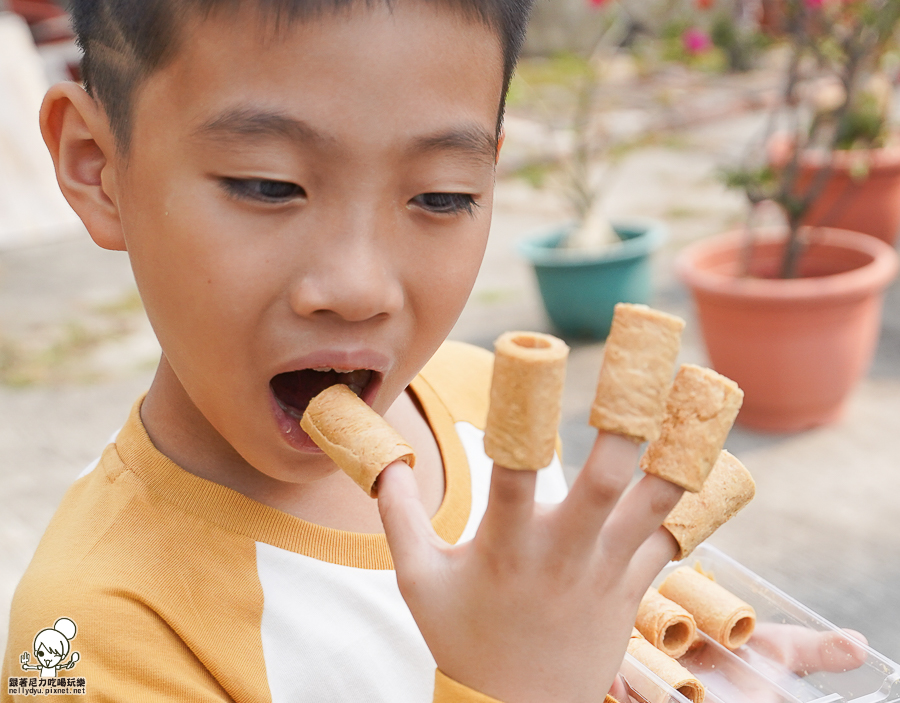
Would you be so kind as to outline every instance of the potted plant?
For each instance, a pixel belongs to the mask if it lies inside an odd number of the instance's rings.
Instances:
[[[744,188],[752,204],[770,200],[780,204],[788,219],[790,231],[796,232],[798,225],[828,226],[865,232],[894,245],[900,228],[900,144],[891,130],[892,81],[888,75],[886,56],[895,47],[900,23],[900,4],[891,0],[785,0],[783,5],[785,35],[790,45],[783,95],[771,114],[761,138],[750,149],[756,158],[730,174],[730,183]],[[784,275],[788,276],[802,247],[794,237]]]
[[[584,54],[565,57],[570,66],[576,66],[572,83],[573,105],[571,124],[572,148],[563,161],[564,191],[574,216],[572,221],[522,241],[518,250],[533,266],[546,311],[556,329],[566,337],[602,339],[608,335],[615,304],[619,302],[647,303],[652,295],[650,257],[666,239],[665,227],[661,222],[647,218],[635,218],[611,222],[606,214],[602,184],[609,172],[597,172],[597,162],[604,161],[609,167],[609,155],[616,141],[596,118],[599,92],[602,88],[602,67],[612,59],[631,26],[630,16],[620,4],[608,4],[601,0],[590,0],[590,6],[607,14],[602,29],[592,47]]]
[[[601,15],[589,24],[600,26],[596,39],[586,52],[563,57],[563,63],[576,74],[569,84],[573,98],[571,125],[572,148],[563,162],[566,194],[573,217],[570,222],[522,241],[519,252],[532,264],[547,313],[557,330],[567,337],[606,338],[616,302],[649,302],[652,296],[651,256],[664,242],[668,234],[662,221],[644,218],[610,221],[606,213],[603,184],[616,171],[614,153],[627,151],[629,141],[613,136],[603,123],[599,95],[608,100],[611,87],[604,74],[634,47],[644,63],[652,56],[663,61],[679,61],[703,70],[729,68],[747,69],[763,40],[751,31],[755,0],[720,0],[716,8],[712,0],[587,0],[590,8]]]
[[[865,173],[850,175],[860,181],[878,163],[867,148],[861,156],[845,153],[848,146],[875,146],[887,120],[877,92],[879,60],[900,22],[900,4],[894,0],[785,0],[784,8],[790,51],[781,101],[773,108],[763,138],[749,150],[754,157],[724,175],[728,184],[744,189],[750,204],[748,220],[743,230],[696,243],[681,253],[677,264],[680,275],[692,290],[712,366],[739,383],[747,395],[738,421],[747,426],[769,431],[798,431],[839,419],[849,393],[868,368],[877,343],[884,290],[898,273],[898,255],[889,245],[873,236],[822,225],[821,212],[837,213],[838,206],[820,204],[845,162],[865,164]],[[754,224],[765,202],[775,203],[783,216],[784,226],[762,230]],[[788,136],[772,138],[780,121],[790,126]]]

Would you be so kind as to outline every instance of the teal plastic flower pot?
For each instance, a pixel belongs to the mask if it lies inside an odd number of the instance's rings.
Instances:
[[[553,324],[564,337],[602,339],[609,334],[615,304],[619,302],[648,303],[652,294],[651,254],[665,241],[667,234],[664,223],[649,219],[615,221],[612,225],[622,241],[622,246],[596,252],[565,249],[558,247],[573,225],[569,224],[544,234],[520,242],[518,250],[533,266],[545,308]]]

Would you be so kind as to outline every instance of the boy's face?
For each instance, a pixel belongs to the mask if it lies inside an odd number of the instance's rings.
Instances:
[[[185,433],[215,433],[259,471],[280,480],[303,481],[320,476],[327,465],[296,420],[312,395],[341,378],[383,414],[449,333],[472,287],[488,237],[496,150],[495,131],[502,82],[502,56],[498,37],[486,26],[460,18],[444,7],[420,2],[398,2],[391,12],[379,4],[271,30],[251,11],[215,14],[188,27],[176,58],[145,81],[136,95],[129,159],[120,165],[113,190],[135,275],[149,316],[182,393],[168,393],[171,412],[189,419],[194,405],[206,420]],[[327,368],[356,372],[345,376],[313,370]]]

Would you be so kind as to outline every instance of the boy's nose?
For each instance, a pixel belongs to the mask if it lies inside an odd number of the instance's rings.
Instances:
[[[308,261],[303,267],[304,271],[294,283],[291,293],[291,304],[295,313],[304,317],[331,313],[349,322],[359,322],[382,316],[391,315],[403,308],[404,292],[393,252],[380,246],[376,237],[339,237],[316,261]]]

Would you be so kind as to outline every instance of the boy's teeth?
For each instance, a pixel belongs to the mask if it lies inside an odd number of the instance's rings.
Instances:
[[[276,402],[283,411],[287,414],[295,419],[299,422],[302,418],[302,413],[300,413],[294,408],[289,406],[282,402],[280,398],[276,394],[275,396]]]

